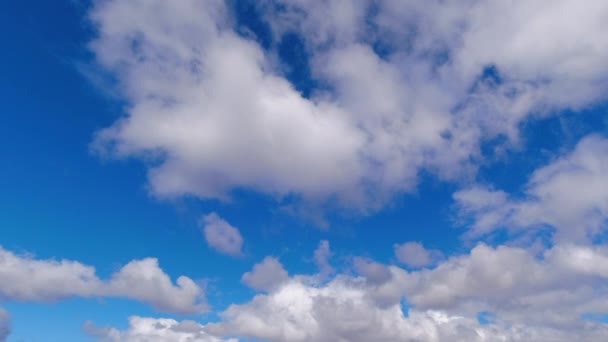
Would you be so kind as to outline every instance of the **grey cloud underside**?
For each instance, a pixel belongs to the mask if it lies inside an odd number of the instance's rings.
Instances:
[[[309,52],[312,79],[328,85],[329,91],[318,90],[306,98],[293,88],[277,65],[274,50],[265,51],[255,41],[235,34],[229,9],[221,1],[152,1],[107,1],[98,3],[90,13],[99,35],[90,45],[100,65],[117,76],[122,93],[130,104],[124,118],[98,133],[93,147],[114,156],[157,159],[149,169],[150,188],[158,196],[194,195],[204,198],[226,198],[232,189],[247,188],[282,198],[293,194],[309,202],[337,201],[341,206],[366,211],[383,206],[396,193],[411,190],[416,184],[419,170],[429,170],[445,180],[458,180],[475,172],[480,142],[503,134],[509,138],[506,144],[518,141],[518,125],[534,116],[549,115],[561,109],[583,107],[604,98],[608,76],[608,44],[604,38],[608,30],[606,1],[545,1],[464,1],[446,4],[442,1],[382,1],[372,7],[369,1],[333,2],[329,5],[322,1],[259,2],[262,18],[268,22],[277,41],[288,31],[300,34]],[[499,73],[500,81],[481,75],[491,66]],[[387,46],[387,54],[379,55],[372,45]]]

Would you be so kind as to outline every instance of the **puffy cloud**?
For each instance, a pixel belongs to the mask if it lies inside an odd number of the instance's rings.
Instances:
[[[481,142],[503,134],[516,141],[520,125],[534,113],[545,115],[564,108],[581,108],[606,96],[608,44],[604,38],[608,30],[605,18],[608,8],[606,1],[596,0],[581,3],[565,0],[550,3],[519,0],[506,5],[494,0],[451,3],[440,1],[384,1],[374,5],[367,1],[339,1],[328,5],[326,1],[267,1],[260,4],[262,16],[272,27],[277,43],[287,32],[300,34],[310,55],[311,79],[327,86],[304,98],[282,74],[271,51],[265,51],[254,41],[235,34],[228,11],[220,1],[101,1],[90,12],[99,34],[90,46],[101,66],[116,75],[121,91],[129,104],[125,117],[98,133],[94,146],[117,157],[141,157],[152,161],[148,177],[154,194],[161,196],[195,195],[204,198],[227,198],[233,189],[248,188],[275,196],[278,200],[298,198],[313,202],[331,201],[367,212],[384,204],[396,193],[414,189],[420,169],[430,170],[444,179],[454,180],[473,171]]]
[[[91,322],[85,323],[84,330],[89,336],[96,338],[101,342],[183,342],[187,341],[192,342],[236,342],[236,339],[222,339],[206,333],[203,326],[193,321],[188,321],[178,322],[172,319],[162,319],[144,318],[135,316],[129,318],[129,328],[125,331],[121,331],[115,328],[100,328]]]
[[[150,180],[154,193],[165,196],[192,194],[203,197],[225,197],[230,190],[239,187],[247,187],[274,194],[302,193],[313,197],[351,187],[357,181],[358,146],[363,142],[361,134],[343,119],[345,112],[327,101],[305,99],[283,78],[272,71],[263,51],[255,42],[239,37],[224,24],[223,3],[218,1],[201,3],[197,1],[171,2],[107,1],[95,7],[90,16],[99,28],[99,37],[93,42],[92,47],[102,65],[118,74],[131,106],[127,117],[97,135],[97,146],[121,156],[157,154],[163,162],[150,170]]]
[[[8,312],[1,308],[0,309],[0,342],[4,342],[7,338],[11,331],[11,323],[10,316]]]
[[[411,267],[424,267],[432,265],[440,259],[442,258],[442,253],[437,250],[427,250],[421,243],[415,242],[406,242],[408,243],[394,245],[395,255],[400,262]]]
[[[173,320],[132,318],[129,330],[122,332],[112,328],[99,329],[90,324],[87,329],[91,334],[109,341],[165,341],[202,340],[230,336],[280,342],[309,341],[315,342],[344,341],[542,341],[570,341],[574,339],[601,341],[608,338],[608,329],[605,324],[583,319],[584,315],[607,312],[608,308],[607,268],[608,250],[605,246],[562,244],[545,251],[541,257],[527,249],[505,246],[495,247],[479,244],[468,253],[448,258],[435,268],[411,271],[361,258],[353,258],[356,275],[340,273],[327,281],[314,277],[298,275],[289,278],[276,259],[269,258],[254,267],[253,274],[272,264],[280,267],[281,286],[263,286],[266,293],[257,295],[249,302],[232,305],[220,314],[220,322],[203,325],[192,322],[179,323]],[[490,312],[493,317],[491,322],[479,322],[479,312]],[[268,272],[264,280],[273,278],[273,272]]]
[[[568,244],[558,245],[544,252],[541,258],[536,257],[533,252],[521,248],[502,246],[494,248],[481,244],[466,255],[450,258],[434,269],[415,272],[408,275],[404,292],[408,302],[420,309],[438,309],[455,314],[472,316],[476,313],[486,311],[494,313],[497,319],[509,324],[529,325],[576,330],[586,327],[588,323],[580,320],[586,313],[605,312],[608,308],[608,288],[605,283],[608,274],[604,264],[607,253],[606,247],[595,247]]]
[[[151,258],[131,261],[106,280],[99,279],[93,267],[82,264],[76,261],[62,260],[38,260],[28,255],[17,255],[0,247],[0,276],[3,280],[0,284],[0,299],[5,300],[46,302],[72,297],[117,297],[133,299],[152,305],[155,309],[166,312],[190,314],[203,312],[207,310],[203,289],[188,277],[180,276],[174,284],[168,275],[159,267],[157,259]]]
[[[505,192],[485,189],[479,186],[463,190],[453,195],[463,215],[474,220],[470,236],[480,236],[499,228],[508,228],[515,230],[526,228],[551,226],[557,230],[556,239],[568,241],[580,241],[593,238],[603,231],[608,214],[608,182],[605,176],[608,171],[608,156],[605,152],[608,148],[608,140],[600,136],[592,135],[579,142],[573,151],[555,160],[549,164],[535,171],[529,179],[523,198],[510,198]]]
[[[434,269],[408,272],[393,266],[385,266],[366,259],[355,258],[356,269],[361,271],[363,277],[340,274],[327,283],[318,283],[308,277],[296,276],[268,293],[255,296],[249,303],[231,306],[221,314],[222,321],[207,325],[207,330],[216,334],[283,342],[302,341],[441,341],[568,341],[576,337],[598,342],[608,337],[608,329],[603,324],[582,320],[583,314],[591,312],[604,312],[608,309],[605,266],[600,266],[606,255],[606,248],[571,245],[557,246],[546,252],[541,260],[522,248],[505,247],[493,248],[482,244],[476,247],[468,254],[450,258]],[[496,318],[493,322],[481,324],[476,317],[481,312],[491,312]],[[404,311],[401,301],[404,297],[411,307]]]
[[[241,250],[243,243],[243,239],[238,229],[230,224],[215,213],[211,213],[203,217],[202,223],[204,224],[203,231],[206,240],[209,246],[221,253],[233,256],[238,256],[242,254]]]
[[[282,284],[289,278],[287,272],[277,258],[271,257],[265,257],[262,262],[255,264],[252,271],[245,273],[242,277],[242,282],[248,286],[256,290],[266,291],[270,291]]]

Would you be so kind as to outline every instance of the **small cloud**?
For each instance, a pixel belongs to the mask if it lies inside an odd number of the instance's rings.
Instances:
[[[220,253],[232,256],[238,256],[242,255],[242,251],[243,239],[238,229],[230,224],[215,213],[211,213],[203,217],[202,221],[203,227],[203,233],[209,246]]]

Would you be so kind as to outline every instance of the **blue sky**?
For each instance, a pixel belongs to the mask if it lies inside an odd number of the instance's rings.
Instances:
[[[606,338],[608,249],[605,245],[608,210],[608,121],[606,117],[608,84],[607,5],[601,1],[514,2],[511,7],[491,0],[446,4],[441,1],[335,1],[109,1],[9,2],[0,5],[0,99],[2,104],[0,190],[0,341],[208,341],[495,341],[567,341],[574,337],[596,342]]]

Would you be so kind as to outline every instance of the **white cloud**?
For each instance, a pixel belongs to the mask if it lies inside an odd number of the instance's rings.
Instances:
[[[203,289],[188,277],[180,276],[174,284],[166,273],[159,267],[157,259],[151,258],[131,261],[106,280],[101,280],[97,276],[94,268],[75,261],[63,260],[39,260],[27,255],[17,255],[0,247],[0,283],[0,300],[47,302],[74,297],[116,297],[132,299],[146,303],[161,311],[166,312],[189,314],[200,313],[207,310]]]
[[[492,248],[482,244],[473,249],[470,254],[450,258],[434,269],[409,272],[393,266],[386,266],[363,259],[355,259],[356,268],[363,271],[363,277],[340,274],[327,283],[315,283],[310,277],[296,276],[268,293],[255,296],[250,302],[231,306],[221,314],[222,321],[207,325],[207,330],[216,334],[283,342],[302,341],[514,341],[568,341],[576,337],[591,341],[600,341],[608,337],[608,329],[603,324],[580,320],[583,313],[604,312],[608,309],[608,289],[604,283],[608,272],[602,264],[607,254],[606,248],[570,245],[556,246],[539,259],[528,251],[520,248],[506,247]],[[494,322],[485,325],[477,322],[477,313],[487,311],[496,316]],[[406,316],[401,305],[402,297],[412,306]]]
[[[215,213],[211,213],[203,217],[202,222],[204,226],[203,231],[206,240],[209,246],[221,253],[233,256],[238,256],[242,254],[243,239],[238,229],[230,224]]]
[[[312,78],[328,86],[329,91],[318,90],[309,98],[303,98],[281,74],[271,51],[265,51],[255,42],[236,35],[230,25],[230,16],[222,1],[129,1],[102,1],[90,12],[99,34],[90,46],[101,66],[115,74],[128,104],[127,115],[97,135],[94,147],[118,157],[144,157],[152,161],[148,175],[153,193],[160,196],[194,195],[204,198],[227,198],[234,189],[247,188],[275,196],[279,200],[295,197],[314,202],[332,201],[365,212],[382,206],[396,193],[414,189],[420,169],[428,169],[444,179],[457,180],[473,172],[481,141],[503,134],[517,142],[519,127],[533,112],[543,116],[564,108],[581,108],[605,97],[608,53],[606,14],[608,7],[605,1],[595,0],[582,3],[565,0],[546,2],[513,1],[506,5],[498,1],[465,1],[451,4],[443,1],[385,1],[373,7],[368,1],[345,2],[295,1],[276,6],[270,1],[260,5],[278,40],[285,31],[301,34],[311,55]],[[479,79],[488,66],[494,66],[500,76],[500,82]],[[388,46],[386,55],[378,55],[372,45]]]
[[[0,342],[4,342],[10,334],[11,332],[11,323],[10,316],[8,312],[1,308],[0,309]]]
[[[442,258],[443,256],[441,252],[437,250],[427,250],[421,243],[415,242],[406,242],[408,243],[394,245],[395,255],[400,262],[411,267],[424,267],[432,265]]]
[[[605,324],[581,319],[585,314],[603,313],[608,310],[607,262],[608,251],[607,247],[566,244],[554,246],[538,258],[532,251],[521,248],[503,246],[494,248],[480,243],[468,253],[448,258],[435,268],[411,271],[361,258],[353,259],[358,275],[338,274],[328,281],[318,281],[317,277],[298,275],[289,278],[277,259],[267,258],[250,273],[264,273],[264,281],[275,278],[278,272],[262,272],[262,268],[272,264],[279,265],[281,286],[263,286],[266,292],[243,304],[234,304],[220,314],[221,321],[204,325],[192,322],[179,323],[173,320],[132,318],[130,330],[122,332],[111,328],[98,329],[89,323],[89,333],[110,341],[134,340],[153,341],[162,337],[169,341],[189,338],[204,341],[211,336],[231,336],[276,342],[383,341],[568,341],[575,339],[590,341],[602,341],[608,338],[608,329]],[[477,315],[481,312],[490,312],[494,317],[491,323],[478,323]],[[407,301],[410,309],[403,309],[403,300]]]
[[[242,277],[242,282],[248,286],[256,290],[267,291],[273,290],[285,282],[289,278],[287,272],[283,267],[283,266],[277,258],[271,257],[266,257],[262,262],[255,264],[252,271],[244,273]]]
[[[236,339],[222,339],[206,333],[203,326],[193,321],[188,321],[178,322],[172,319],[161,319],[145,318],[134,316],[129,318],[129,327],[126,331],[121,331],[115,328],[99,328],[91,322],[85,323],[84,330],[89,336],[96,338],[101,342],[207,342],[236,342]]]
[[[593,135],[583,139],[573,151],[557,159],[533,173],[527,184],[524,198],[519,199],[511,198],[504,192],[489,190],[479,186],[463,190],[453,195],[465,217],[472,217],[473,221],[472,229],[469,235],[478,236],[486,234],[498,228],[509,228],[513,230],[520,230],[524,228],[551,226],[557,230],[556,239],[567,241],[582,241],[593,238],[604,231],[608,213],[608,181],[605,176],[608,172],[608,139]]]

